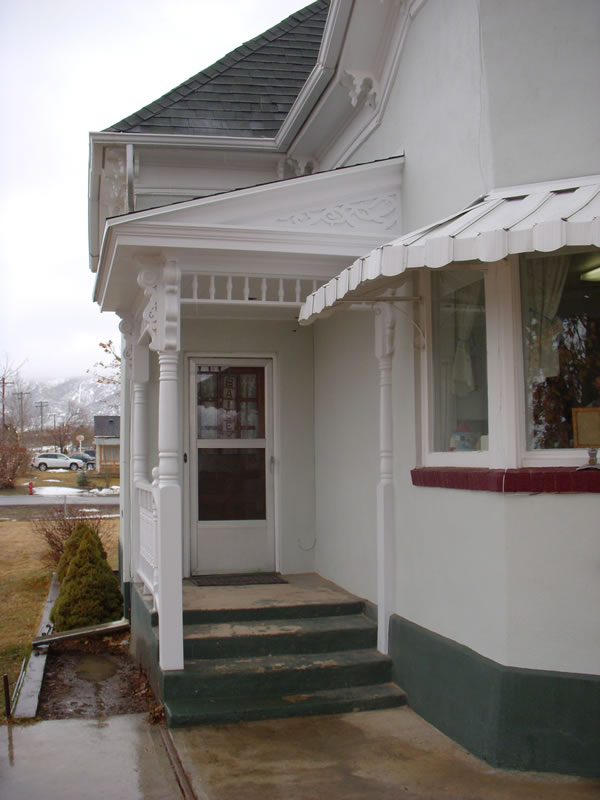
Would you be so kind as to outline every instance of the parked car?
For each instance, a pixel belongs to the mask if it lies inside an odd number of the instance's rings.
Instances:
[[[42,471],[49,469],[60,469],[77,470],[82,467],[82,462],[61,453],[55,452],[53,453],[40,453],[33,457],[31,464],[32,468],[37,468]]]
[[[84,452],[73,452],[70,457],[77,460],[81,463],[81,468],[85,468],[89,470],[94,470],[96,465],[95,458],[91,456]]]

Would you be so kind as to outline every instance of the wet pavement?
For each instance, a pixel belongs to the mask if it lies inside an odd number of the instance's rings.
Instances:
[[[393,800],[599,800],[600,780],[498,770],[476,759],[406,708],[353,714],[212,726],[170,731],[148,724],[146,715],[137,714],[92,720],[72,719],[0,727],[0,796],[9,800],[100,800],[176,800],[181,797],[199,800]]]
[[[257,722],[174,730],[171,734],[184,769],[198,798],[216,800],[381,800],[599,800],[600,781],[551,775],[497,770],[472,756],[424,721],[408,708],[396,709],[331,716]]]
[[[0,796],[5,800],[103,800],[174,800],[182,796],[164,744],[162,728],[147,724],[146,715],[136,714],[92,720],[63,720],[4,726],[0,730]]]

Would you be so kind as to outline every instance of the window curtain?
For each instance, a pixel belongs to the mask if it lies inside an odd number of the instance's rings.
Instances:
[[[558,375],[560,368],[557,341],[563,329],[561,320],[557,315],[569,267],[569,256],[554,256],[534,259],[523,259],[521,266],[521,282],[523,309],[524,340],[527,377],[529,387],[546,379]]]
[[[457,292],[456,297],[457,302],[455,308],[456,331],[457,341],[452,368],[452,386],[453,392],[456,396],[463,397],[474,391],[476,387],[470,345],[470,341],[477,314],[480,313],[483,287],[482,280],[478,277],[478,281],[464,287]]]

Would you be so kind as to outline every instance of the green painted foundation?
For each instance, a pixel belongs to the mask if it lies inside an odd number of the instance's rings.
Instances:
[[[562,773],[591,777],[600,777],[600,676],[541,671],[503,666],[451,640],[436,634],[394,614],[389,627],[390,654],[393,660],[393,679],[407,694],[409,705],[425,719],[474,754],[497,767]]]
[[[126,619],[130,619],[131,599],[131,584],[129,581],[125,581],[124,576],[124,566],[123,551],[121,539],[119,539],[118,546],[118,569],[120,586],[123,597],[123,615]]]

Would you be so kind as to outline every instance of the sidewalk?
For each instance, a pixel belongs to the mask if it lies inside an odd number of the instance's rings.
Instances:
[[[149,725],[142,714],[95,720],[75,719],[0,727],[0,796],[9,800],[164,800],[191,799],[194,795],[181,789],[190,786],[197,800],[428,800],[599,800],[600,780],[497,770],[472,757],[406,708],[324,717],[300,718],[174,730]],[[179,757],[169,758],[171,738]]]

